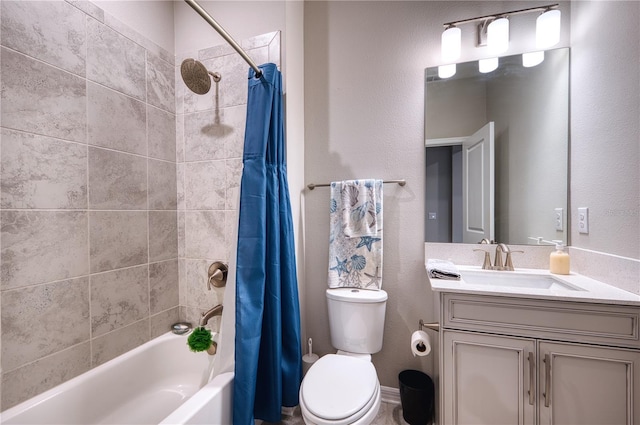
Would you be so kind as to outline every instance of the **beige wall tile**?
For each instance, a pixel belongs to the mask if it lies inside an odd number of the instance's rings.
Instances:
[[[87,341],[38,360],[14,370],[3,372],[2,377],[2,410],[6,409],[39,394],[87,371],[90,369],[90,345]]]
[[[174,114],[151,106],[147,106],[148,132],[148,153],[149,157],[176,162],[176,119]]]
[[[184,210],[186,206],[185,201],[185,173],[186,165],[183,161],[183,163],[176,163],[176,171],[177,193],[177,210]]]
[[[174,64],[167,62],[154,54],[148,52],[147,57],[147,93],[149,105],[150,104],[169,112],[175,113],[175,81]]]
[[[2,369],[6,372],[10,371],[30,362],[88,340],[90,335],[88,323],[89,311],[89,279],[85,277],[28,287],[3,292],[1,313],[2,317]]]
[[[148,221],[148,213],[144,211],[96,211],[90,213],[90,256],[91,272],[94,273],[143,264],[148,261],[148,237],[147,233]]]
[[[233,210],[237,209],[239,199],[241,178],[242,176],[243,164],[241,159],[226,159],[226,209],[229,210]]]
[[[1,57],[2,91],[1,97],[2,107],[0,115],[2,126],[78,142],[85,142],[86,110],[86,84],[84,79],[2,47]]]
[[[149,264],[150,311],[150,314],[155,314],[178,306],[179,302],[178,279],[179,281],[178,259],[172,259],[172,260]]]
[[[189,258],[212,259],[226,259],[227,250],[225,232],[225,215],[224,211],[185,211],[185,235],[187,243],[185,249],[185,256]]]
[[[0,132],[2,140],[2,170],[0,178],[2,191],[1,198],[1,207],[11,209],[34,208],[69,209],[87,208],[87,147],[81,144],[64,142],[56,139],[4,129]]]
[[[162,333],[179,320],[179,294],[176,156],[185,145],[176,146],[176,136],[183,133],[183,117],[176,118],[175,62],[171,55],[92,3],[84,1],[29,2],[9,1],[0,3],[2,33],[0,59],[2,91],[0,161],[0,209],[0,221],[2,246],[0,250],[2,347],[4,351],[2,409],[18,403],[114,357]],[[84,282],[82,291],[64,290],[71,282]],[[152,325],[150,308],[155,312]]]
[[[3,18],[1,30],[3,37],[2,44],[13,49],[83,77],[85,73],[86,43],[85,14],[66,2],[37,2],[3,1],[1,5]]]
[[[100,209],[119,210],[128,209],[141,210],[147,208],[147,158],[99,148],[89,147],[89,209]]]
[[[176,115],[176,162],[184,162],[185,157],[184,142],[184,114]]]
[[[95,367],[108,361],[146,342],[150,339],[149,334],[149,319],[147,318],[127,326],[101,336],[92,340],[92,367]]]
[[[146,135],[147,127],[146,107],[145,103],[95,83],[87,82],[87,107],[88,113],[87,120],[88,144],[142,155],[147,155],[147,139]]]
[[[197,161],[219,159],[225,159],[225,143],[226,139],[232,137],[235,131],[232,127],[224,125],[216,125],[212,122],[210,110],[205,112],[201,112],[186,114],[184,118],[185,158],[186,161]]]
[[[205,260],[185,259],[185,288],[183,301],[187,306],[196,308],[205,311],[222,302],[224,292],[224,288],[217,288],[207,289],[208,269],[213,260]]]
[[[149,185],[149,209],[154,210],[175,210],[177,207],[177,194],[176,171],[176,165],[175,163],[149,159],[148,165],[149,169],[148,183]]]
[[[178,254],[178,240],[177,217],[177,212],[175,211],[149,211],[149,262],[155,262],[170,259],[177,258]]]
[[[171,330],[171,326],[175,323],[180,322],[180,311],[178,306],[173,308],[151,316],[150,318],[151,338],[155,338]]]
[[[138,99],[145,100],[146,96],[145,71],[145,49],[107,26],[92,19],[87,19],[87,78],[91,80]]]
[[[185,211],[178,211],[178,229],[177,227],[178,235],[178,257],[182,259],[185,255],[186,244],[185,229],[185,225],[186,221],[185,216]]]
[[[186,209],[191,210],[224,210],[226,201],[226,168],[224,159],[216,161],[212,161],[189,163],[185,163],[185,193]]]
[[[92,338],[128,325],[149,316],[149,294],[148,265],[144,265],[112,271],[91,276],[91,322]]]
[[[87,252],[87,212],[35,211],[26,211],[2,211],[0,215],[2,248],[0,252],[2,290],[85,275],[88,271]]]
[[[237,158],[242,159],[244,147],[245,125],[247,110],[246,104],[222,109],[220,115],[220,126],[232,127],[233,131],[228,136],[224,138],[224,144],[225,156],[227,159],[232,158]]]

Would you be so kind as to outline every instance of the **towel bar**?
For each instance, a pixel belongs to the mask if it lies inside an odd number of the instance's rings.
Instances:
[[[313,190],[317,187],[327,187],[331,185],[331,183],[327,183],[317,184],[311,183],[307,185],[308,190]],[[404,179],[398,179],[396,180],[384,180],[383,183],[396,183],[400,186],[405,186],[406,184],[406,180]]]

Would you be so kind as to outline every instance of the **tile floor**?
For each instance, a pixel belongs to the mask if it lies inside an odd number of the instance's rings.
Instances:
[[[372,423],[372,425],[404,425],[408,424],[402,419],[402,408],[400,404],[382,402],[378,414]],[[295,407],[293,416],[283,416],[282,421],[274,424],[263,422],[263,425],[304,425],[304,422],[301,416],[299,407]]]

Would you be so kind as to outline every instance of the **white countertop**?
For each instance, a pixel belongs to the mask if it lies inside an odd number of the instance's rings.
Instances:
[[[502,274],[509,273],[517,274],[522,273],[551,276],[581,289],[582,290],[550,289],[543,289],[509,286],[496,286],[484,284],[471,284],[464,281],[464,279],[454,280],[428,278],[433,291],[440,292],[463,293],[469,294],[501,296],[555,300],[562,301],[585,302],[640,306],[640,296],[617,288],[607,284],[575,273],[567,275],[551,275],[548,270],[536,269],[527,269],[517,268],[515,272],[502,271],[496,272],[488,270],[484,271],[478,266],[457,266],[462,274],[466,271],[489,273],[498,273]]]

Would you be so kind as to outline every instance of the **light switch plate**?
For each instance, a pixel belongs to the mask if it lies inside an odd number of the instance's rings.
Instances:
[[[563,231],[563,208],[555,208],[555,230],[558,231]]]
[[[580,207],[582,208],[578,208],[578,225],[579,233],[583,234],[587,234],[589,233],[589,229],[588,208],[586,207]]]

